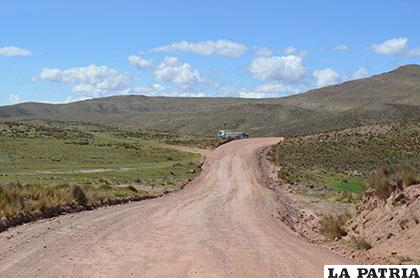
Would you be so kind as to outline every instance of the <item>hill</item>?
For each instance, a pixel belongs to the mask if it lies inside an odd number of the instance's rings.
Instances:
[[[157,130],[183,134],[208,135],[225,126],[232,129],[244,130],[254,135],[288,135],[312,133],[376,123],[420,118],[420,65],[407,65],[387,73],[313,90],[300,94],[283,98],[269,99],[205,98],[153,97],[139,96],[118,96],[82,101],[66,104],[21,103],[17,105],[0,107],[0,120],[12,121],[26,119],[41,119],[89,122],[114,126]]]
[[[321,186],[326,186],[337,191],[346,191],[356,193],[360,193],[369,176],[379,167],[392,167],[400,164],[415,165],[419,163],[420,148],[418,143],[420,138],[420,121],[407,121],[373,125],[327,132],[317,134],[287,138],[282,142],[272,148],[271,156],[273,161],[280,166],[279,178],[285,182],[292,183],[303,183]]]

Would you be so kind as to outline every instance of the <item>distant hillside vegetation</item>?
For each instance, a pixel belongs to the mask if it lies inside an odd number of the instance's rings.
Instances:
[[[420,65],[407,65],[387,73],[309,91],[305,93],[283,98],[271,99],[209,98],[187,98],[128,96],[119,96],[62,104],[25,103],[11,106],[0,107],[0,120],[42,119],[90,122],[120,127],[148,129],[177,133],[199,135],[212,135],[217,130],[225,126],[231,129],[243,130],[255,136],[306,134],[391,121],[420,119]]]
[[[420,121],[408,121],[373,125],[328,132],[313,135],[290,137],[273,147],[270,156],[273,161],[281,167],[279,171],[279,178],[288,183],[304,183],[322,186],[327,186],[333,189],[359,193],[366,182],[366,178],[378,167],[393,167],[400,164],[412,166],[420,164]]]

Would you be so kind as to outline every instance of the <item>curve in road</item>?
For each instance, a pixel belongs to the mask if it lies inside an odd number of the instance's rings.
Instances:
[[[277,143],[280,138],[255,138],[230,142],[208,154],[200,177],[182,191],[156,199],[61,216],[13,228],[0,234],[0,277],[198,277],[322,277],[323,264],[345,264],[350,262],[326,249],[310,244],[296,236],[275,218],[275,205],[271,191],[260,182],[256,152],[263,147]]]

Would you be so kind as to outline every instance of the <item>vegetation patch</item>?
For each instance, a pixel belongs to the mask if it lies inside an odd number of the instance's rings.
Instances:
[[[66,123],[46,121],[24,121],[20,122],[0,122],[0,218],[11,223],[30,220],[35,217],[56,215],[63,211],[70,211],[110,204],[153,197],[178,189],[200,172],[199,155],[179,151],[169,145],[186,141],[181,136],[156,133],[130,132],[98,125],[72,122]]]
[[[371,244],[364,239],[362,238],[351,237],[351,239],[343,242],[344,245],[356,250],[368,250],[372,248]]]
[[[73,185],[75,186],[50,186],[32,185],[11,184],[0,186],[0,232],[8,228],[8,227],[35,220],[55,216],[64,213],[68,213],[102,206],[141,200],[154,197],[153,195],[145,191],[138,190],[131,186],[123,187],[104,186],[98,187]]]
[[[398,189],[402,190],[403,188],[411,185],[420,183],[420,162],[415,162],[411,164],[402,164],[394,166],[382,167],[378,169],[368,178],[367,189],[372,189],[377,196],[382,199],[387,199],[392,193]]]
[[[270,156],[275,163],[280,166],[279,176],[281,180],[291,183],[306,183],[321,186],[327,186],[334,190],[361,194],[368,177],[380,166],[387,167],[402,163],[408,163],[412,165],[420,161],[420,121],[394,123],[356,128],[330,132],[307,136],[299,136],[288,138],[272,148]]]
[[[347,233],[344,227],[346,223],[350,218],[350,214],[346,213],[346,214],[335,216],[329,215],[331,216],[325,216],[321,219],[319,223],[320,227],[319,230],[321,234],[330,239],[339,239],[347,235]]]

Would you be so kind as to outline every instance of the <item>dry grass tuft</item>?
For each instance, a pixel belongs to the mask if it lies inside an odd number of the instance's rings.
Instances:
[[[346,223],[350,218],[350,215],[347,213],[342,215],[336,216],[324,216],[320,221],[320,233],[327,237],[327,238],[334,239],[339,239],[347,235],[347,233],[344,227]]]
[[[410,164],[403,164],[391,167],[382,167],[376,170],[374,174],[369,177],[368,180],[367,188],[372,188],[377,196],[382,199],[387,199],[392,193],[398,189],[402,189],[411,185],[415,184],[420,183],[420,163],[414,162]]]
[[[32,185],[10,184],[0,186],[0,218],[4,217],[8,219],[11,219],[19,214],[27,214],[35,211],[39,211],[46,215],[50,215],[52,211],[62,206],[70,206],[74,205],[89,206],[96,206],[106,204],[111,202],[146,197],[148,194],[131,186],[120,188],[107,185],[98,187],[73,185],[75,186],[48,186]]]
[[[372,248],[371,244],[364,239],[362,238],[358,238],[352,237],[348,243],[348,245],[354,249],[359,250],[368,250]]]

